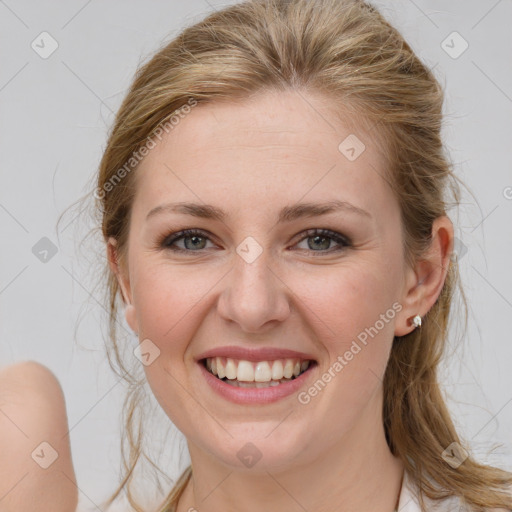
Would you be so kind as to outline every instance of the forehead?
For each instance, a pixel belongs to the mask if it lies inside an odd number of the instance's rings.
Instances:
[[[225,209],[230,205],[235,211],[252,207],[280,210],[282,203],[293,203],[302,199],[310,201],[347,200],[364,209],[386,208],[394,198],[385,175],[384,159],[379,145],[354,115],[337,115],[326,98],[302,92],[263,92],[245,100],[212,102],[195,106],[145,157],[137,170],[137,191],[134,206],[146,212],[160,202],[195,200],[218,204]]]

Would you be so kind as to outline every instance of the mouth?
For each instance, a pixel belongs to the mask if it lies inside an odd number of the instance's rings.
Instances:
[[[245,388],[268,388],[281,386],[298,378],[316,365],[316,361],[307,359],[293,358],[287,358],[271,360],[265,360],[256,362],[247,360],[222,357],[208,357],[199,361],[209,373],[218,379],[234,387]]]

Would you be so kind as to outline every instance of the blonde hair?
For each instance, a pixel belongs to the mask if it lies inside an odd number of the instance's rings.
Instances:
[[[96,196],[101,214],[103,238],[116,238],[120,264],[125,260],[130,211],[135,190],[136,162],[128,170],[125,164],[178,110],[192,100],[201,103],[246,98],[261,91],[294,89],[319,93],[331,101],[334,113],[349,108],[366,120],[376,138],[382,138],[389,169],[389,179],[401,207],[404,250],[408,263],[413,263],[429,245],[433,221],[446,213],[448,184],[457,205],[459,198],[457,179],[445,154],[441,138],[443,91],[433,74],[417,57],[402,37],[373,6],[359,0],[253,0],[230,6],[209,15],[202,21],[187,28],[140,67],[118,112],[100,164]],[[444,401],[437,379],[438,366],[445,349],[452,296],[458,284],[467,315],[466,300],[459,282],[457,260],[452,258],[443,288],[436,302],[424,318],[422,327],[403,337],[395,337],[384,379],[383,423],[391,452],[400,458],[418,486],[420,505],[425,510],[423,494],[434,500],[457,494],[474,510],[484,510],[488,507],[512,507],[512,497],[505,492],[512,484],[512,473],[479,463],[470,456],[456,469],[443,460],[441,454],[453,441],[462,444]],[[116,339],[118,284],[114,275],[107,269],[110,312],[109,333],[113,359],[130,386],[125,408],[127,446],[123,452],[125,475],[111,502],[124,490],[134,510],[142,511],[134,495],[134,471],[144,454],[142,447],[143,432],[139,408],[142,384],[127,370]],[[173,511],[193,471],[188,467],[165,500],[162,511]],[[125,171],[116,184],[113,179],[123,167]]]

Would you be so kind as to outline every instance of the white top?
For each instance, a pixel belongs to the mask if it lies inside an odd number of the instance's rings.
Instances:
[[[404,476],[401,489],[399,501],[398,512],[421,512],[418,497],[419,491],[417,486],[410,476],[407,471],[404,471]],[[426,496],[423,497],[427,512],[464,512],[469,509],[465,507],[462,499],[457,496],[451,496],[442,500],[435,501],[430,499]],[[496,512],[508,512],[507,509],[501,508],[490,509]]]
[[[404,471],[404,476],[400,493],[398,512],[421,512],[421,510],[417,496],[419,495],[418,487],[409,475],[407,471]],[[434,512],[451,512],[456,511],[458,512],[460,507],[463,506],[462,500],[456,496],[452,496],[443,500],[437,501],[430,500],[427,496],[424,496],[424,501],[427,506],[427,510]]]

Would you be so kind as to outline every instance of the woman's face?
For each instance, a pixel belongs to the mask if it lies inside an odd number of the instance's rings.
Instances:
[[[360,130],[355,133],[329,111],[328,101],[308,93],[266,93],[243,102],[199,104],[145,157],[137,171],[137,191],[130,221],[127,266],[121,279],[125,295],[132,304],[127,309],[127,321],[139,335],[145,371],[154,394],[168,416],[186,436],[192,453],[201,453],[232,467],[250,467],[261,457],[256,467],[268,469],[311,461],[349,442],[370,435],[382,420],[382,381],[393,339],[406,312],[401,303],[410,278],[404,262],[399,205],[387,180],[382,158],[371,136]],[[209,372],[213,362],[213,369],[228,374],[230,384]],[[287,375],[308,368],[296,378],[287,381]],[[194,230],[193,234],[178,235],[184,230]]]

